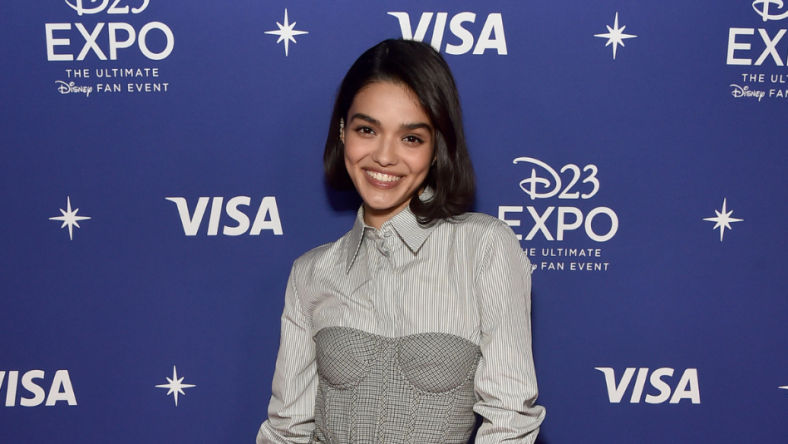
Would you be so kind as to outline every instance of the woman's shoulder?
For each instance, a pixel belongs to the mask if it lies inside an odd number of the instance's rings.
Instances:
[[[449,230],[455,230],[452,234],[455,239],[462,239],[464,244],[483,256],[487,256],[490,250],[522,251],[520,241],[509,225],[505,222],[488,214],[471,212],[467,212],[444,224]]]
[[[516,237],[511,228],[503,221],[485,213],[467,212],[446,220],[444,224],[447,228],[456,230],[460,234],[464,234],[472,236],[478,236],[482,239],[492,236]]]
[[[335,241],[323,244],[308,251],[297,258],[294,263],[293,268],[303,270],[313,270],[315,267],[324,268],[338,265],[344,262],[342,259],[351,241],[352,234],[352,230]]]

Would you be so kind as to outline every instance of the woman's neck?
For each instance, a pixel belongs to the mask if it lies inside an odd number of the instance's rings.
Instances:
[[[365,224],[380,230],[383,224],[402,211],[409,205],[409,201],[408,201],[396,208],[389,208],[380,210],[372,208],[365,203],[364,204],[364,215],[363,219]]]

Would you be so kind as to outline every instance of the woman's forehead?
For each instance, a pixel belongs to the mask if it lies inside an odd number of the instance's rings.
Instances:
[[[417,95],[405,84],[385,81],[377,81],[367,85],[357,92],[350,107],[348,115],[349,119],[359,118],[374,123],[383,123],[382,120],[392,123],[410,125],[421,124],[430,121],[429,115],[421,104]]]

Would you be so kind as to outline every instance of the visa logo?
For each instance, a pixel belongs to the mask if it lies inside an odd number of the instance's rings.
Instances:
[[[674,368],[660,368],[653,371],[649,378],[649,368],[626,368],[619,382],[616,384],[615,372],[613,368],[605,367],[594,368],[604,374],[610,403],[620,403],[629,387],[637,369],[637,374],[630,398],[630,403],[640,403],[647,379],[653,388],[657,390],[657,394],[646,394],[645,402],[651,404],[659,404],[669,400],[669,404],[677,404],[683,399],[690,399],[693,404],[701,404],[699,389],[697,368],[686,368],[674,389],[662,378],[671,378],[674,374]]]
[[[224,213],[235,221],[235,225],[223,225],[222,230],[222,235],[233,236],[244,235],[248,230],[250,235],[259,235],[262,230],[271,230],[274,235],[282,235],[283,233],[275,196],[267,196],[263,198],[259,206],[250,231],[250,219],[248,215],[240,210],[239,207],[249,207],[252,199],[248,196],[237,196],[228,200],[225,206],[223,197],[213,197],[212,202],[210,197],[199,197],[193,212],[190,212],[186,199],[182,197],[167,197],[166,199],[176,204],[180,217],[184,232],[186,236],[196,236],[198,232],[210,200],[211,206],[207,232],[207,236],[216,236],[219,232],[220,220],[224,208]]]
[[[471,12],[462,12],[453,16],[449,22],[449,31],[460,40],[460,45],[455,45],[448,42],[445,46],[445,54],[460,55],[465,54],[473,49],[473,54],[479,55],[490,49],[496,50],[498,55],[507,55],[507,48],[502,17],[501,13],[492,13],[488,15],[477,40],[463,24],[474,23],[476,19],[476,14]],[[408,12],[388,12],[387,14],[397,18],[399,22],[402,38],[409,40],[423,41],[432,22],[432,18],[435,17],[430,45],[440,52],[448,16],[447,12],[422,12],[414,34]]]
[[[60,401],[65,401],[71,406],[78,405],[68,371],[69,370],[60,370],[56,371],[49,387],[48,395],[37,380],[45,380],[45,374],[44,370],[31,370],[24,373],[21,378],[21,386],[25,391],[30,393],[33,397],[25,397],[19,392],[19,405],[26,407],[35,407],[45,402],[45,406],[53,406]],[[0,371],[0,389],[4,388],[3,383],[5,378],[5,407],[14,407],[16,403],[20,380],[18,371]]]

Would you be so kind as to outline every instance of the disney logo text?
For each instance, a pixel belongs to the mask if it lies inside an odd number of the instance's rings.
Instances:
[[[741,87],[741,86],[734,84],[729,85],[734,88],[732,91],[732,95],[737,98],[744,97],[757,97],[759,102],[765,95],[765,91],[750,90],[748,86]]]
[[[519,184],[522,190],[534,200],[538,198],[549,198],[554,196],[561,191],[562,185],[561,177],[555,170],[545,163],[537,159],[526,157],[515,158],[513,163],[527,162],[542,168],[549,173],[552,179],[537,176],[536,169],[532,167],[530,177],[523,180]],[[581,183],[590,183],[594,186],[590,192],[582,194],[578,191],[570,193],[569,191],[573,188],[580,178],[581,174],[580,168],[573,164],[568,164],[561,168],[560,173],[563,173],[568,170],[572,171],[573,176],[570,182],[557,197],[560,199],[588,199],[594,196],[599,190],[600,185],[599,181],[596,177],[598,170],[596,166],[591,164],[584,167],[583,171],[590,171],[590,173]],[[542,192],[537,192],[537,184],[541,186]],[[550,190],[551,182],[555,185]]]
[[[60,85],[56,88],[61,94],[78,93],[85,93],[87,98],[89,95],[93,90],[93,86],[76,86],[74,81],[67,83],[63,81],[57,80],[56,83]]]

